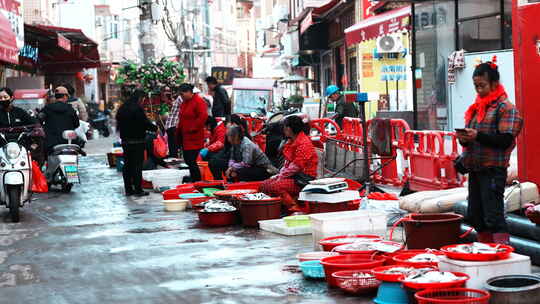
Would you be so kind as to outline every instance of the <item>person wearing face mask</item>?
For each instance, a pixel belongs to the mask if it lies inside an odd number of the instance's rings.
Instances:
[[[46,105],[40,114],[40,119],[43,123],[46,137],[46,151],[52,151],[53,147],[59,144],[68,144],[67,140],[63,138],[63,132],[67,130],[74,130],[79,127],[79,119],[75,111],[71,105],[67,103],[69,96],[68,90],[64,86],[59,86],[54,90],[55,102]]]
[[[21,127],[25,126],[36,125],[37,121],[33,118],[32,118],[28,112],[21,108],[13,106],[13,93],[11,89],[5,87],[0,89],[0,128],[10,128]]]
[[[206,103],[199,94],[194,93],[194,86],[185,82],[179,88],[180,94],[182,101],[179,112],[179,120],[176,133],[178,140],[177,142],[182,146],[184,162],[189,166],[190,174],[192,182],[201,181],[201,176],[196,160],[199,155],[200,150],[204,148],[205,130],[205,126],[208,115]]]
[[[43,131],[37,120],[30,115],[26,110],[13,105],[13,93],[11,89],[5,87],[0,89],[0,129],[9,129],[3,132],[9,141],[10,140],[18,138],[21,131],[20,129],[10,130],[12,128],[19,128],[24,127],[32,129],[31,135],[29,139],[25,144],[26,148],[31,152],[32,158],[37,161],[41,166],[44,162],[45,158],[43,151],[43,138],[44,136]]]

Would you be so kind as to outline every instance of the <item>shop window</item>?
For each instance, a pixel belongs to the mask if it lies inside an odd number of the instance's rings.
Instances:
[[[469,52],[477,52],[512,48],[512,31],[511,22],[512,24],[511,12],[512,0],[461,0],[457,1],[458,13],[456,25],[458,30],[457,45],[458,49],[464,49]]]
[[[458,22],[459,38],[458,42],[462,48],[469,52],[476,52],[481,51],[502,49],[501,30],[500,15]]]
[[[349,73],[349,88],[354,91],[358,90],[358,81],[357,62],[357,57],[349,57],[348,67]]]

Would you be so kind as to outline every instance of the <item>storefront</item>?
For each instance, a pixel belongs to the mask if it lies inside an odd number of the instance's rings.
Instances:
[[[359,69],[359,85],[362,92],[368,93],[369,102],[366,108],[367,118],[374,118],[378,112],[391,112],[393,117],[402,117],[413,112],[413,108],[411,60],[411,49],[410,28],[411,12],[410,7],[399,8],[364,20],[350,27],[345,30],[347,46],[349,47],[358,45]]]
[[[471,79],[474,68],[480,61],[487,61],[497,56],[502,81],[512,101],[514,94],[514,63],[512,47],[511,8],[511,0],[432,0],[416,3],[414,7],[414,18],[416,61],[415,74],[416,78],[417,116],[418,129],[451,130],[456,127],[463,127],[463,115],[468,106],[474,101],[475,93]],[[463,50],[464,68],[449,70],[449,56],[456,50]]]
[[[22,1],[16,0],[10,1],[0,1],[0,81],[1,85],[5,85],[6,77],[15,76],[19,74],[17,70],[19,63],[19,51],[24,45],[24,25],[23,18]]]
[[[80,95],[91,80],[95,79],[95,76],[89,73],[84,73],[85,69],[97,68],[101,66],[97,44],[90,39],[79,29],[64,28],[42,25],[34,25],[24,24],[25,38],[25,44],[38,50],[38,60],[33,64],[33,68],[36,73],[45,76],[45,86],[58,85],[64,83],[68,83],[72,84]]]

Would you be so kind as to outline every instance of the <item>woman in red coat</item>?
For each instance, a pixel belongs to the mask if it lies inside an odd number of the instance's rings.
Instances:
[[[192,93],[194,86],[190,84],[184,83],[179,88],[180,94],[183,101],[180,107],[180,111],[179,120],[177,128],[178,143],[182,144],[183,156],[185,163],[189,166],[190,174],[192,182],[199,181],[201,180],[201,176],[199,168],[196,161],[200,151],[204,146],[205,135],[204,134],[204,130],[208,115],[206,102],[197,94]]]
[[[304,132],[304,124],[301,117],[296,116],[288,116],[284,122],[284,132],[286,137],[289,138],[283,149],[283,153],[285,161],[280,173],[264,181],[261,185],[260,190],[269,195],[275,197],[281,197],[284,205],[291,211],[298,211],[299,209],[296,205],[296,200],[301,189],[297,184],[295,180],[295,175],[301,173],[316,178],[317,174],[318,158],[317,153],[310,139]]]

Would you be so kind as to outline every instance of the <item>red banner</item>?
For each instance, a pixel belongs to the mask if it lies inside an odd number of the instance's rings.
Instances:
[[[58,42],[58,46],[64,49],[69,52],[71,51],[71,41],[60,34],[58,34],[57,38]]]
[[[360,22],[350,27],[345,30],[346,42],[348,46],[368,40],[372,39],[392,33],[410,29],[410,7],[405,7],[403,8],[397,9],[375,16],[371,17],[368,19]]]
[[[24,45],[24,26],[22,13],[20,9],[21,7],[21,1],[13,0],[0,0],[0,61],[16,64],[19,64],[19,49]]]

